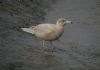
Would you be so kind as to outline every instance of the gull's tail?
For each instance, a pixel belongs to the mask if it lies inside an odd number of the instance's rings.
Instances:
[[[29,33],[34,34],[34,29],[30,28],[21,28],[22,30]]]

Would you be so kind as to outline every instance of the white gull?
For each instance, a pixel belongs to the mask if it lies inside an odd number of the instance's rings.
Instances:
[[[63,18],[59,18],[56,23],[57,24],[52,24],[48,23],[46,24],[41,24],[27,28],[21,28],[23,31],[33,34],[37,37],[43,40],[43,48],[44,46],[44,41],[49,41],[51,43],[53,42],[51,41],[58,40],[63,33],[64,31],[64,26],[68,24],[72,24],[72,22],[67,20]]]

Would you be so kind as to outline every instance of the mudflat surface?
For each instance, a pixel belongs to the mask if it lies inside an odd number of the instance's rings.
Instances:
[[[46,14],[46,22],[48,22],[55,23],[58,18],[58,17],[62,16],[69,20],[70,20],[74,23],[70,26],[65,26],[65,30],[63,35],[60,39],[59,41],[56,41],[52,44],[55,46],[55,50],[51,55],[44,53],[41,40],[40,40],[29,34],[21,32],[16,31],[14,32],[8,31],[9,35],[6,39],[5,36],[2,36],[5,38],[1,38],[2,41],[0,43],[1,44],[0,51],[0,70],[100,70],[100,1],[98,0],[61,0],[57,0],[54,6],[56,7],[50,12]]]

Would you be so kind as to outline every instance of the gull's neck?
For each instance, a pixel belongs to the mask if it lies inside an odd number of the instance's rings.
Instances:
[[[57,22],[56,25],[60,27],[64,27],[63,23]]]

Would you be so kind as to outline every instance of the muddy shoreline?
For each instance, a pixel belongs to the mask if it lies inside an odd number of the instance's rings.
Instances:
[[[76,1],[70,0],[56,0],[56,3],[52,2],[49,0],[42,0],[44,1],[38,0],[1,0],[0,3],[0,70],[100,70],[100,23],[100,2],[97,0],[90,0],[92,1],[86,0],[74,0]],[[55,48],[55,50],[52,55],[45,54],[41,45],[43,43],[39,39],[30,34],[25,33],[19,30],[20,27],[29,27],[29,26],[38,24],[42,22],[48,22],[55,23],[59,16],[63,16],[67,19],[73,21],[74,24],[73,25],[69,27],[65,27],[65,30],[63,35],[60,39],[59,41],[55,41],[53,44]],[[34,5],[35,9],[32,9]],[[49,11],[49,13],[45,13],[48,11]],[[35,20],[32,19],[36,18],[35,19]],[[34,18],[33,16],[34,14]]]

